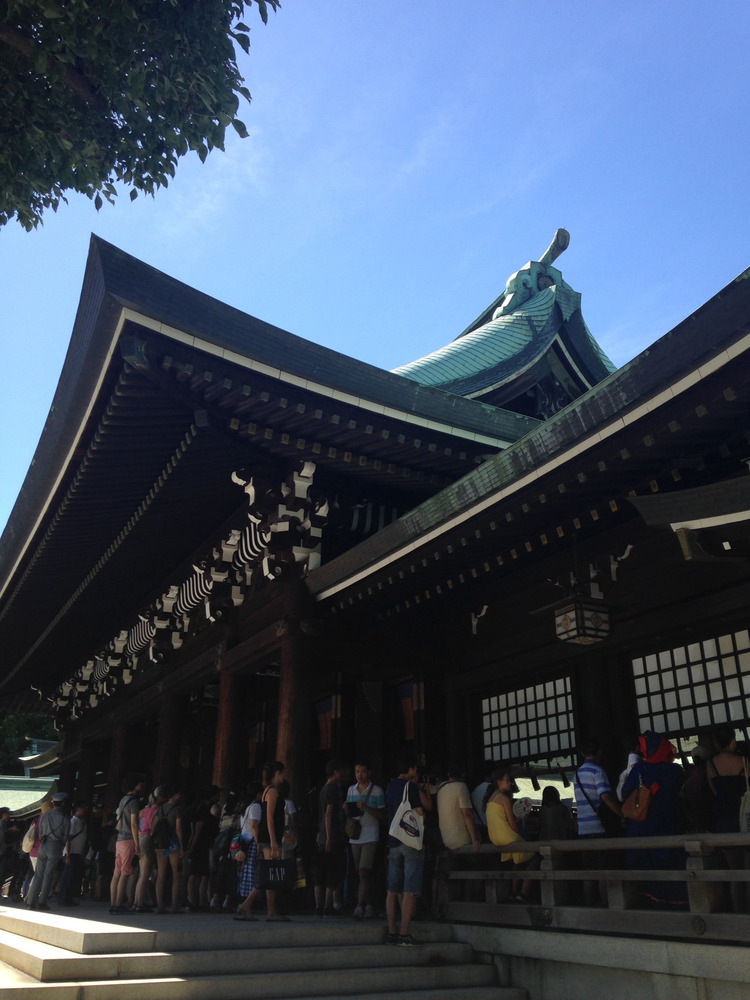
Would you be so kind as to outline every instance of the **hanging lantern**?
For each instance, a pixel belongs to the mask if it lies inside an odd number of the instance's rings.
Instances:
[[[577,596],[573,596],[560,604],[555,610],[555,632],[557,637],[563,641],[581,645],[590,645],[608,638],[610,630],[609,612],[606,604],[600,600]]]

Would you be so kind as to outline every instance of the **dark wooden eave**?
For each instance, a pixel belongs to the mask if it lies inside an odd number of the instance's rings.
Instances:
[[[456,590],[489,573],[503,575],[517,573],[522,565],[570,547],[573,536],[585,538],[636,516],[627,499],[632,495],[674,491],[747,476],[745,465],[750,437],[750,277],[747,271],[650,348],[551,419],[459,481],[446,487],[373,537],[311,574],[308,583],[315,598],[327,610],[356,617],[374,592],[384,611],[447,597],[454,601]]]
[[[217,532],[241,509],[245,498],[229,478],[233,469],[268,465],[278,469],[303,457],[315,461],[322,482],[349,483],[354,496],[395,499],[402,510],[410,508],[537,425],[539,421],[431,389],[301,339],[212,299],[93,237],[69,352],[37,451],[0,542],[0,643],[3,649],[2,689],[5,697],[70,676],[100,645],[121,629],[185,559],[214,540]]]

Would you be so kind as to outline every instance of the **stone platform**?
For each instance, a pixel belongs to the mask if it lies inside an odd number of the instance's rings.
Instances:
[[[500,987],[494,963],[476,962],[471,944],[455,941],[450,924],[416,922],[411,929],[423,944],[409,948],[385,945],[385,922],[376,920],[357,923],[346,917],[319,919],[310,916],[294,917],[287,923],[239,922],[224,914],[110,915],[106,905],[84,901],[80,907],[32,913],[22,906],[0,906],[0,996],[5,1000],[106,1000],[215,1000],[316,997],[379,1000],[386,996],[409,998],[444,997],[453,1000],[524,1000],[526,991]]]

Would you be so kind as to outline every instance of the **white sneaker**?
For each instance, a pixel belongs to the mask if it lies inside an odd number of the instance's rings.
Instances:
[[[353,919],[358,920],[362,920],[364,915],[361,907],[357,906],[354,910],[352,915]]]
[[[372,905],[367,904],[364,911],[364,919],[371,919],[374,917],[374,913]]]

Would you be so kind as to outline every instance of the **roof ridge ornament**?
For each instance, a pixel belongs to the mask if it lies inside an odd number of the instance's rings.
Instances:
[[[568,248],[570,241],[570,234],[565,228],[557,228],[550,244],[544,253],[539,259],[539,263],[545,266],[549,266]]]

